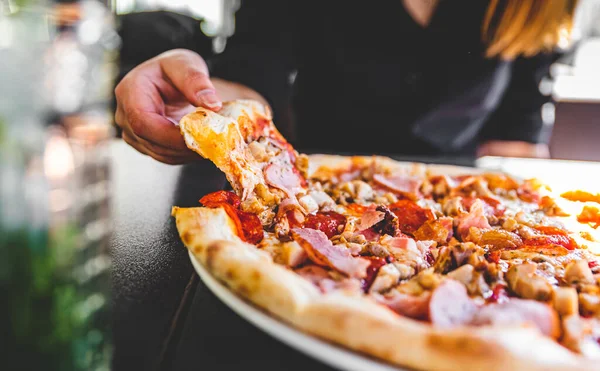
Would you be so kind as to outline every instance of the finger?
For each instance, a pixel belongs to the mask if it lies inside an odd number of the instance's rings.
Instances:
[[[127,134],[130,140],[137,142],[151,152],[161,156],[170,157],[193,157],[196,153],[187,148],[181,149],[176,149],[171,147],[167,147],[148,141],[145,139],[137,136],[128,126],[124,126],[123,131],[123,135]]]
[[[192,157],[187,155],[179,156],[178,155],[172,156],[162,155],[155,152],[148,148],[144,143],[137,140],[128,133],[123,133],[123,139],[130,145],[139,152],[152,158],[160,162],[171,165],[178,165],[188,163],[197,160],[195,157],[201,157],[199,156]]]
[[[160,58],[162,70],[169,79],[174,85],[186,98],[191,104],[214,110],[220,109],[222,105],[221,101],[216,94],[216,90],[209,78],[209,72],[205,62],[199,55],[190,51],[172,51],[166,53],[168,57]]]
[[[136,77],[135,82],[130,83],[116,91],[117,95],[118,107],[116,117],[118,124],[123,128],[129,127],[135,136],[142,138],[149,142],[162,147],[169,148],[179,151],[189,151],[186,145],[178,127],[160,112],[163,105],[160,93],[150,79],[143,75]]]

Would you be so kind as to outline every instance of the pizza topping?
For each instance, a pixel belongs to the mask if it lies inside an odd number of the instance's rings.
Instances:
[[[488,183],[488,187],[492,190],[498,190],[496,189],[507,190],[516,190],[518,187],[518,182],[513,179],[506,174],[498,173],[486,173],[482,175]]]
[[[240,222],[240,227],[238,227],[238,234],[241,229],[244,240],[250,243],[255,244],[259,243],[263,239],[264,235],[263,228],[259,218],[254,214],[246,212],[240,210],[236,210],[236,215]]]
[[[517,189],[517,195],[522,201],[538,204],[542,201],[542,197],[540,194],[539,189],[543,186],[535,179],[526,179]]]
[[[511,290],[520,297],[527,299],[533,299],[543,301],[550,299],[552,292],[552,287],[548,281],[537,272],[537,263],[525,263],[518,265],[513,265],[506,274],[506,279]]]
[[[508,295],[505,284],[500,283],[496,283],[493,287],[491,294],[488,298],[488,302],[496,303],[500,303],[504,302],[508,300]]]
[[[566,199],[570,201],[587,202],[591,202],[600,203],[600,193],[594,194],[585,191],[579,190],[574,191],[570,191],[562,193],[561,197]]]
[[[600,224],[600,210],[596,207],[586,205],[583,208],[581,213],[577,216],[577,220],[581,223],[589,223],[592,227],[596,229]]]
[[[414,232],[414,237],[419,240],[429,240],[436,241],[439,245],[449,242],[453,235],[453,219],[448,217],[444,217],[434,220],[427,220],[418,230]]]
[[[395,265],[403,265],[412,268],[412,275],[417,271],[425,269],[429,267],[428,258],[428,254],[432,245],[433,241],[416,241],[413,239],[406,236],[398,237],[385,236],[380,239],[380,243],[389,251],[396,261]],[[402,268],[399,268],[402,274]]]
[[[562,322],[563,326],[563,333],[562,342],[566,347],[587,357],[594,359],[600,358],[600,343],[598,340],[600,337],[600,321],[596,318],[583,318],[576,314],[564,317]]]
[[[377,241],[380,239],[381,235],[372,228],[368,228],[359,232],[359,234],[363,236],[364,237],[366,241]]]
[[[336,212],[332,211],[326,212],[320,212],[313,215],[308,215],[304,223],[304,227],[313,229],[318,230],[324,233],[329,238],[340,233],[343,229],[346,222],[346,217]]]
[[[550,226],[537,226],[535,229],[543,234],[539,234],[531,236],[524,241],[524,245],[533,246],[541,246],[556,245],[561,246],[569,250],[577,248],[576,242],[564,231],[558,228]]]
[[[475,270],[472,265],[467,264],[463,265],[447,274],[447,277],[462,283],[462,284],[466,286],[470,284],[474,277]]]
[[[427,291],[417,295],[412,295],[395,290],[385,295],[374,295],[374,298],[380,303],[388,307],[395,312],[401,315],[411,318],[422,320],[427,320],[429,315],[429,304],[431,296],[431,293]]]
[[[374,200],[375,194],[371,186],[367,183],[361,180],[353,180],[342,183],[335,189],[334,194],[334,198],[338,199],[339,201],[349,203],[353,202],[358,203],[366,203]]]
[[[305,185],[305,181],[295,167],[291,166],[283,166],[276,163],[270,163],[264,170],[265,178],[268,184],[285,192],[289,198],[295,198],[296,193],[302,192]]]
[[[525,325],[534,326],[540,330],[544,335],[557,338],[560,333],[560,329],[558,315],[549,305],[535,301],[512,298],[502,303],[492,304],[485,305],[475,312],[470,324],[477,325],[487,325],[504,326]]]
[[[423,181],[420,177],[415,177],[404,175],[399,175],[391,177],[386,177],[380,174],[374,174],[373,179],[376,183],[400,194],[411,199],[416,200],[420,194],[419,189]]]
[[[359,225],[357,226],[358,230],[364,230],[369,228],[373,226],[383,220],[386,214],[382,211],[377,210],[376,206],[372,204],[372,206],[366,209],[362,214]]]
[[[458,217],[458,221],[457,230],[459,235],[465,237],[469,234],[469,228],[474,227],[480,229],[492,229],[485,215],[484,210],[484,203],[480,200],[476,200],[472,205],[468,214],[464,215]]]
[[[400,277],[400,273],[396,267],[392,264],[386,264],[379,269],[376,276],[369,289],[370,292],[382,292],[389,289],[398,283]]]
[[[466,213],[466,211],[463,206],[462,201],[462,197],[452,197],[445,200],[442,205],[442,210],[445,215],[453,217]]]
[[[567,264],[565,269],[564,276],[564,281],[570,284],[589,283],[594,283],[595,281],[593,274],[588,264],[585,260],[574,260]]]
[[[294,267],[298,266],[302,264],[306,261],[308,257],[304,249],[295,241],[288,241],[283,243],[279,250],[280,259],[282,264],[290,267]]]
[[[492,251],[505,250],[510,250],[515,249],[521,246],[523,242],[519,235],[502,229],[492,229],[486,231],[482,233],[481,237],[478,242],[481,245],[485,245],[489,246]]]
[[[560,331],[557,313],[548,305],[531,300],[525,300],[513,298],[500,302],[479,306],[468,296],[465,286],[455,280],[447,279],[433,291],[429,305],[429,316],[432,324],[438,327],[447,328],[465,325],[494,325],[498,326],[515,325],[536,326],[543,334],[556,338]]]
[[[217,191],[201,198],[199,202],[206,207],[215,208],[219,207],[223,208],[235,224],[238,236],[244,241],[254,244],[258,243],[263,239],[264,235],[262,224],[257,215],[240,210],[240,198],[232,192],[224,191]]]
[[[399,228],[403,233],[412,234],[418,230],[426,221],[436,219],[431,210],[422,208],[413,201],[409,200],[400,200],[393,204],[389,205],[389,210],[398,217]]]
[[[376,207],[376,212],[382,212],[383,216],[382,220],[377,223],[373,226],[373,230],[381,234],[386,234],[392,236],[396,236],[401,235],[398,218],[385,206],[380,205]]]
[[[330,267],[351,277],[362,278],[366,277],[366,272],[370,262],[363,258],[357,258],[353,257],[348,249],[331,243],[326,234],[319,230],[308,228],[294,228],[292,231],[292,236],[305,250],[310,259],[317,264]]]
[[[366,276],[363,281],[363,291],[368,292],[376,277],[381,267],[385,266],[387,263],[385,259],[378,257],[365,257],[370,263],[368,267],[366,272]]]
[[[214,208],[219,206],[222,204],[228,204],[237,209],[240,205],[241,201],[239,197],[235,193],[228,191],[221,190],[206,195],[199,200],[200,203],[206,207]]]
[[[465,286],[459,282],[451,279],[446,279],[433,291],[429,305],[429,316],[431,323],[437,327],[444,328],[448,328],[467,324],[471,322],[478,308],[474,301],[468,295]]]
[[[505,214],[505,208],[499,200],[491,197],[484,196],[482,197],[463,197],[461,200],[462,205],[466,210],[470,210],[472,205],[474,204],[476,200],[480,200],[483,204],[484,214],[488,217],[494,216],[499,217]]]

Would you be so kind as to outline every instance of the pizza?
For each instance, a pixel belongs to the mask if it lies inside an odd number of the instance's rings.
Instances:
[[[247,100],[226,102],[218,113],[200,108],[181,119],[179,127],[188,147],[214,163],[226,176],[232,188],[200,196],[199,207],[171,208],[181,240],[203,267],[242,298],[301,331],[383,361],[420,370],[600,370],[600,274],[599,195],[579,190],[556,195],[549,186],[535,179],[517,179],[507,174],[447,166],[398,162],[386,157],[314,155],[299,154],[274,126],[270,110],[259,103]]]

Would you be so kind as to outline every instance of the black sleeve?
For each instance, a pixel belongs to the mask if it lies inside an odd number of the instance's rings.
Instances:
[[[233,36],[227,40],[224,52],[216,56],[209,61],[209,68],[212,76],[240,83],[253,89],[265,97],[274,110],[275,115],[286,109],[291,89],[290,77],[296,68],[294,26],[296,17],[293,13],[292,4],[285,0],[251,0],[243,1],[235,16],[235,30]]]
[[[530,58],[518,58],[513,63],[511,80],[498,107],[486,122],[480,134],[481,141],[492,140],[524,141],[534,143],[546,143],[549,139],[551,127],[544,125],[541,114],[542,106],[546,103],[551,101],[551,97],[540,93],[540,83],[544,77],[548,75],[550,66],[560,55],[556,53],[542,53]]]

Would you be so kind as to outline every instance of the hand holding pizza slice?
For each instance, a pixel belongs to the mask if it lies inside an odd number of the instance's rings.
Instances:
[[[218,113],[199,108],[181,120],[181,131],[189,148],[214,162],[226,175],[235,192],[221,191],[203,196],[197,208],[172,208],[181,239],[198,260],[216,277],[240,295],[298,329],[392,363],[426,370],[583,370],[600,369],[600,242],[589,213],[568,213],[562,206],[566,201],[535,181],[520,182],[504,174],[483,173],[463,168],[400,163],[384,157],[305,156],[297,153],[275,128],[269,111],[256,101],[228,101]]]

